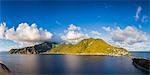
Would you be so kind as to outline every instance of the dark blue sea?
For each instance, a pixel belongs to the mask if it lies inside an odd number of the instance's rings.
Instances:
[[[0,56],[0,61],[3,61],[7,67],[11,69],[16,75],[149,75],[149,74],[136,68],[132,63],[132,59],[124,56],[119,57],[111,56],[86,56],[68,55],[59,55],[55,54],[47,55],[10,55],[6,53],[1,53]],[[145,58],[150,59],[150,52],[131,52],[133,57],[141,57]]]

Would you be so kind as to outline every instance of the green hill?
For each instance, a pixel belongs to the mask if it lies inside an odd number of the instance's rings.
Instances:
[[[80,42],[76,44],[61,44],[56,47],[55,47],[48,51],[50,52],[47,53],[51,53],[66,54],[72,54],[87,55],[105,55],[118,56],[127,55],[129,54],[127,50],[123,48],[120,48],[112,46],[108,44],[104,41],[102,39],[98,39],[88,38],[90,39],[85,39]]]

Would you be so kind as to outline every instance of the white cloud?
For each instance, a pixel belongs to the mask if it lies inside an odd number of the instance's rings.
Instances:
[[[63,37],[67,40],[77,40],[81,38],[85,38],[85,35],[81,33],[73,31],[68,31],[66,35]]]
[[[136,21],[139,19],[139,14],[141,13],[142,9],[142,7],[140,5],[137,9],[136,14],[134,17]]]
[[[68,28],[68,30],[72,30],[72,31],[76,30],[80,30],[80,27],[77,26],[73,24],[70,24]]]
[[[91,31],[90,33],[95,36],[92,37],[96,38],[100,38],[101,34],[100,32],[96,31]]]
[[[16,29],[16,31],[14,27],[9,29],[7,29],[3,27],[1,27],[5,29],[5,32],[0,32],[1,33],[5,33],[2,35],[6,36],[2,39],[6,39],[21,43],[34,43],[47,41],[51,40],[51,39],[53,35],[53,34],[47,31],[48,30],[44,30],[41,28],[37,28],[37,25],[36,24],[32,24],[30,27],[29,24],[25,23],[23,23],[19,24],[19,25]]]
[[[150,43],[148,42],[144,43],[141,43],[133,46],[135,46],[135,49],[133,50],[137,51],[135,50],[144,51],[142,50],[146,51],[150,51]]]
[[[118,42],[122,41],[121,42],[125,40],[126,40],[127,36],[125,34],[124,36],[124,31],[119,28],[121,27],[117,27],[116,29],[111,32],[112,38],[112,40],[116,41],[120,41]]]
[[[117,27],[117,28],[110,31],[109,32],[111,33],[112,39],[113,41],[118,42],[124,42],[128,44],[132,45],[136,43],[144,42],[148,41],[148,37],[147,33],[137,29],[137,28],[130,26],[128,26],[124,29],[119,28],[121,27]]]
[[[101,28],[108,32],[112,30],[111,29],[110,27],[103,27]]]
[[[67,30],[65,30],[65,34],[62,35],[61,38],[64,42],[65,40],[65,43],[76,43],[82,40],[83,39],[87,38],[89,36],[85,34],[84,34],[80,32],[79,33],[80,27],[74,26],[76,25],[71,24]]]
[[[99,36],[101,35],[101,33],[97,31],[91,31],[91,35],[92,34]]]
[[[132,45],[129,44],[125,42],[119,42],[111,41],[110,45],[111,44],[113,44],[115,46],[121,47],[126,49],[130,51],[149,51],[150,50],[150,46],[148,45],[150,45],[148,40],[147,42],[136,43]]]
[[[6,23],[1,23],[0,26],[0,39],[3,39],[4,37],[6,27]]]

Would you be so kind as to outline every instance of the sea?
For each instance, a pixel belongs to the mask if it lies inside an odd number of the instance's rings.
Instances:
[[[0,61],[4,62],[5,65],[16,75],[150,75],[150,74],[135,67],[132,63],[132,59],[128,57],[124,56],[119,57],[113,56],[91,56],[73,55],[67,55],[55,54],[37,55],[14,55],[16,54],[11,55],[6,52],[2,52],[1,54],[0,52]],[[150,52],[131,52],[131,54],[133,57],[137,57],[150,59]]]

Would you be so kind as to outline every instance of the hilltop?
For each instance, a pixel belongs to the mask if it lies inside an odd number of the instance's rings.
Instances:
[[[115,47],[110,45],[103,40],[102,39],[98,39],[88,38],[90,39],[85,39],[76,44],[61,44],[56,47],[55,47],[48,51],[50,52],[47,53],[51,53],[64,54],[70,54],[85,55],[105,55],[118,56],[127,55],[129,54],[127,50],[123,48]]]

